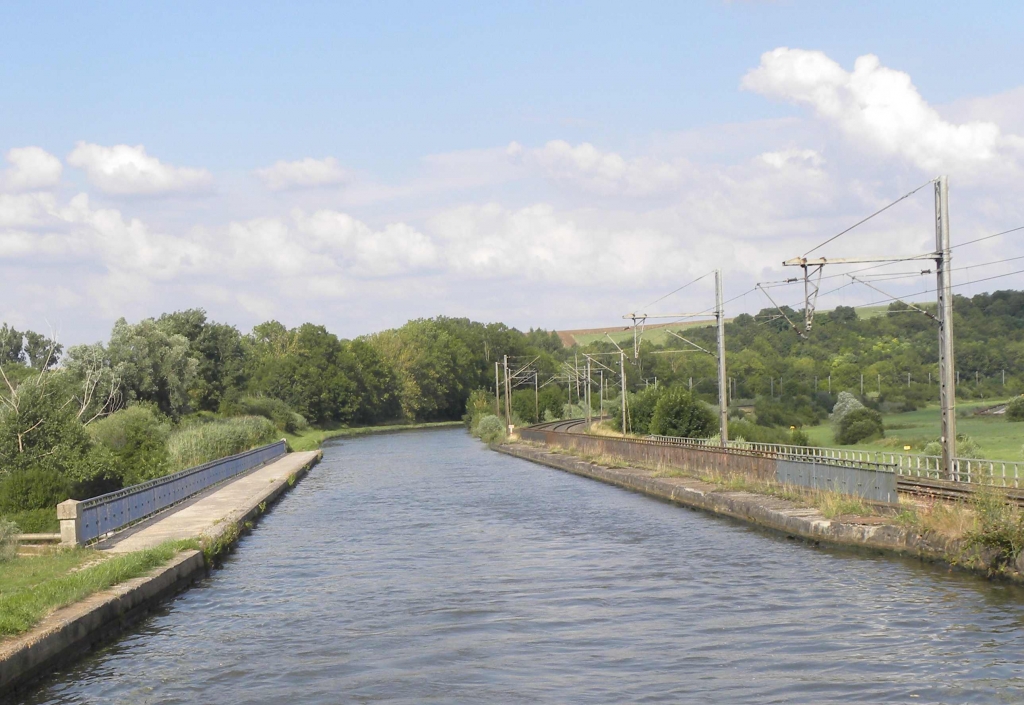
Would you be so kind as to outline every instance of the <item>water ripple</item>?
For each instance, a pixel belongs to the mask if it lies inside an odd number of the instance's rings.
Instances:
[[[37,689],[27,703],[220,703],[697,702],[763,703],[892,702],[1020,702],[1024,697],[1024,613],[1021,590],[909,561],[818,549],[738,524],[487,451],[459,430],[370,437],[330,446],[322,463],[246,537],[220,570],[110,646]]]

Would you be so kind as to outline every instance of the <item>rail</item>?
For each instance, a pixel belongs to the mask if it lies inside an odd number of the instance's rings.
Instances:
[[[285,440],[277,442],[113,492],[82,501],[70,500],[58,505],[58,517],[60,519],[62,542],[81,545],[140,520],[196,494],[214,485],[279,457],[286,452]]]

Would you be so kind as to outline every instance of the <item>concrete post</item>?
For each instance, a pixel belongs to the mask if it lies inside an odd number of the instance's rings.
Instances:
[[[78,538],[81,534],[81,513],[79,508],[80,502],[76,500],[70,499],[57,505],[57,514],[60,525],[61,543],[65,545],[82,545]]]

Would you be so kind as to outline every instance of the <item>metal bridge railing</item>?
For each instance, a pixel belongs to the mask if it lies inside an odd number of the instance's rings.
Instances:
[[[103,495],[81,501],[69,500],[58,505],[62,542],[82,545],[111,532],[145,518],[165,508],[190,497],[213,485],[284,455],[286,451],[286,442],[282,440],[277,442]]]

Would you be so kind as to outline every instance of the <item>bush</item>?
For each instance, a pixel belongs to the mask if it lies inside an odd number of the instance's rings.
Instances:
[[[490,393],[482,389],[476,389],[471,392],[467,400],[466,409],[463,420],[466,424],[468,429],[472,432],[481,418],[486,415],[491,414],[495,406],[495,399]]]
[[[1007,405],[1005,414],[1007,421],[1024,421],[1024,396],[1017,396],[1010,401]]]
[[[167,445],[170,458],[170,468],[172,472],[192,467],[238,453],[269,443],[275,439],[277,430],[273,422],[261,416],[241,416],[208,423],[189,425],[171,433]]]
[[[7,475],[0,484],[0,513],[10,513],[33,509],[48,509],[55,512],[56,505],[70,498],[73,491],[73,485],[65,475],[54,469],[42,467],[17,469]]]
[[[636,434],[650,434],[650,425],[657,402],[665,391],[664,387],[655,388],[650,387],[640,392],[628,394],[627,398],[628,430]],[[611,421],[609,425],[616,430],[622,431],[621,396],[613,400],[606,400],[606,408],[610,409],[611,415]]]
[[[840,427],[845,417],[851,412],[856,410],[865,408],[863,404],[851,393],[843,391],[839,393],[831,414],[830,419],[833,429],[833,434],[837,439],[840,432]]]
[[[706,438],[712,435],[718,430],[715,416],[705,404],[694,398],[690,392],[682,387],[675,387],[660,393],[649,427],[650,434],[681,437]]]
[[[0,519],[5,519],[15,523],[22,533],[59,533],[59,523],[54,507],[45,509],[33,509],[10,513]]]
[[[836,442],[842,445],[852,444],[870,438],[884,435],[884,429],[881,414],[874,410],[862,406],[848,411],[841,418],[835,438]]]
[[[974,459],[983,457],[980,448],[977,443],[972,437],[962,434],[957,434],[956,452],[955,455],[959,458]],[[923,449],[924,455],[937,456],[942,456],[942,446],[939,440],[928,442]]]
[[[490,444],[502,441],[505,437],[505,428],[503,422],[496,415],[484,415],[476,426],[476,434],[486,443]]]
[[[513,392],[511,396],[511,405],[513,416],[516,417],[525,424],[537,423],[537,409],[539,402],[533,389],[520,389]]]
[[[99,477],[110,477],[118,479],[122,486],[130,486],[167,474],[170,461],[167,448],[170,424],[155,408],[147,405],[132,405],[92,424],[88,428],[93,440],[102,447],[94,449],[89,458],[90,469],[88,478],[82,477],[76,478],[83,481],[93,480]]]
[[[17,555],[19,527],[14,522],[4,519],[0,519],[0,562],[4,562],[12,560]]]
[[[254,396],[246,396],[222,402],[220,412],[228,417],[243,416],[259,416],[272,421],[279,430],[289,433],[294,433],[309,427],[306,419],[300,414],[296,412],[285,402],[272,397]]]

